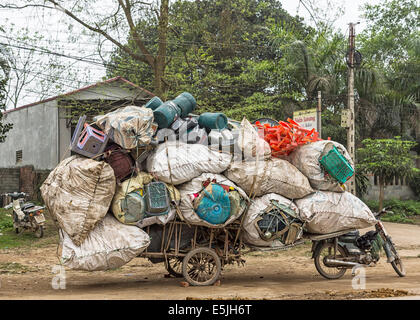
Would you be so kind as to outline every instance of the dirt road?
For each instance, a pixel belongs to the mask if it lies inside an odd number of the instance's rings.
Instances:
[[[225,268],[219,285],[207,287],[181,287],[183,279],[167,278],[163,264],[153,264],[146,259],[137,258],[118,270],[92,273],[65,269],[65,289],[52,289],[52,283],[55,276],[53,268],[57,265],[56,246],[33,249],[17,249],[1,250],[0,258],[0,299],[166,299],[234,299],[238,298],[257,299],[351,299],[355,298],[384,297],[395,295],[415,294],[420,295],[420,226],[386,223],[387,229],[392,236],[403,258],[407,273],[407,277],[399,278],[384,257],[376,267],[365,269],[366,278],[365,289],[354,289],[352,284],[362,284],[353,278],[349,270],[341,280],[328,281],[319,276],[310,257],[310,248],[309,244],[281,252],[253,252],[245,255],[246,263],[244,267],[230,266]],[[377,292],[371,293],[370,290],[382,289]]]

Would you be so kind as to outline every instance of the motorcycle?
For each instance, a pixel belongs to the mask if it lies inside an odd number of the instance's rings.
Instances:
[[[43,213],[45,207],[41,206],[37,206],[29,202],[25,204],[25,199],[27,196],[27,194],[22,192],[20,193],[15,192],[13,193],[5,193],[13,199],[12,203],[4,207],[6,209],[13,208],[13,225],[16,233],[20,233],[24,230],[30,230],[34,233],[37,238],[43,237],[44,231],[45,217]]]
[[[347,269],[353,269],[353,276],[355,271],[354,267],[365,266],[374,267],[379,260],[382,247],[387,257],[387,262],[391,264],[396,273],[403,278],[406,274],[405,269],[400,257],[390,236],[386,231],[384,226],[380,219],[381,216],[388,212],[393,213],[384,209],[375,215],[377,221],[374,231],[370,231],[361,236],[358,230],[349,230],[323,235],[312,235],[307,237],[312,240],[312,256],[317,270],[325,279],[339,279],[346,273]]]

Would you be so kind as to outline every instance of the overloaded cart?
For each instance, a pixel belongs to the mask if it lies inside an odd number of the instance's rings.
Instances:
[[[363,202],[345,190],[343,183],[354,174],[353,163],[345,148],[337,142],[320,139],[316,130],[306,130],[290,119],[283,121],[256,121],[253,125],[245,118],[240,122],[229,119],[222,113],[193,114],[197,103],[191,94],[184,92],[172,100],[164,102],[156,96],[143,106],[127,106],[96,117],[88,124],[85,116],[80,118],[70,145],[73,155],[63,160],[50,174],[41,187],[41,194],[50,213],[59,228],[60,240],[60,262],[69,268],[90,271],[114,269],[120,267],[136,257],[144,257],[155,263],[164,263],[169,273],[175,276],[183,276],[192,285],[211,285],[217,280],[224,265],[234,263],[243,264],[242,252],[246,248],[258,250],[283,250],[302,243],[307,239],[313,240],[313,256],[317,270],[327,279],[340,278],[347,269],[362,264],[373,264],[378,261],[380,248],[384,248],[389,261],[400,275],[404,275],[404,269],[392,241],[380,222]],[[377,229],[360,237],[357,229],[374,225]]]

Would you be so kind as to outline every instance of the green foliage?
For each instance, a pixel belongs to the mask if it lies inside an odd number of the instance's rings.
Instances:
[[[356,169],[355,177],[356,189],[356,193],[359,198],[363,198],[363,196],[367,194],[370,184],[368,176],[363,172],[361,172]]]
[[[418,198],[420,198],[420,170],[417,169],[413,175],[409,180],[409,185],[412,189]]]
[[[7,210],[5,209],[0,208],[0,231],[13,228],[12,209]]]
[[[384,200],[384,207],[393,212],[393,214],[388,214],[382,217],[383,221],[403,223],[415,223],[418,221],[418,217],[420,217],[420,202],[413,200],[404,200],[406,201],[392,199],[390,200]],[[372,211],[377,212],[379,208],[379,204],[378,201],[367,200],[365,202],[369,207]]]
[[[396,176],[403,177],[411,177],[415,171],[413,162],[415,158],[409,151],[417,144],[415,142],[402,140],[399,136],[394,139],[366,139],[362,141],[364,147],[358,149],[358,160],[357,169],[363,172],[369,172],[375,175],[379,176],[380,182],[386,183]]]
[[[223,111],[228,115],[239,120],[244,116],[254,119],[264,116],[280,119],[291,116],[298,103],[303,97],[300,86],[294,77],[290,77],[292,65],[283,56],[283,47],[293,39],[302,38],[309,34],[309,29],[297,18],[293,18],[283,9],[278,1],[270,0],[255,0],[213,1],[208,0],[199,2],[181,1],[173,2],[170,9],[170,31],[168,35],[168,61],[165,71],[166,94],[161,99],[172,98],[183,91],[188,91],[196,98],[199,108],[198,112],[207,111]],[[146,88],[152,88],[153,76],[150,69],[147,65],[136,62],[120,50],[115,50],[108,67],[108,76],[122,75],[131,81]],[[137,22],[138,31],[145,38],[147,43],[157,43],[157,22],[155,18],[146,17]],[[135,49],[135,44],[129,39],[128,46]],[[158,50],[154,45],[152,53]]]

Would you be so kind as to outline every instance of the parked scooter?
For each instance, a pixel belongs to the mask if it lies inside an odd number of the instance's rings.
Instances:
[[[28,229],[35,233],[35,236],[39,238],[43,237],[44,231],[45,217],[43,213],[45,207],[41,206],[35,206],[32,202],[25,203],[25,199],[27,196],[27,194],[22,192],[20,193],[15,192],[13,193],[7,193],[6,195],[11,197],[13,201],[10,205],[5,206],[6,209],[13,208],[13,223],[16,234]]]
[[[375,215],[377,222],[375,225],[375,231],[369,231],[361,237],[358,230],[349,230],[323,235],[308,235],[307,238],[313,240],[312,251],[316,269],[324,278],[331,279],[339,279],[345,274],[347,269],[351,269],[358,266],[375,266],[380,257],[380,251],[383,248],[387,257],[387,262],[391,264],[397,274],[401,277],[405,276],[405,269],[390,236],[386,231],[383,224],[380,220],[380,217],[388,212],[385,208]]]

